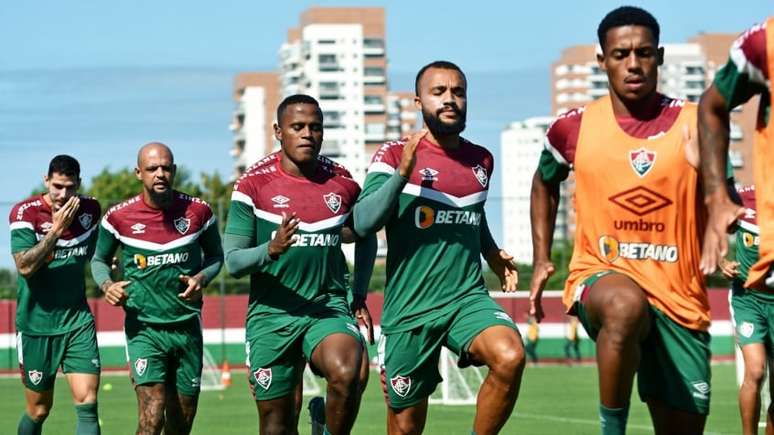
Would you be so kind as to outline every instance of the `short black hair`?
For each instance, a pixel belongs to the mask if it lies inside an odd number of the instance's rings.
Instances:
[[[50,162],[48,170],[48,177],[51,177],[55,172],[68,177],[80,178],[80,166],[78,161],[70,155],[56,155]]]
[[[433,68],[452,70],[458,71],[466,81],[466,76],[459,66],[449,61],[438,60],[430,63],[422,67],[417,74],[415,80],[415,94],[419,97],[419,84],[421,79],[423,75],[428,69]]]
[[[660,27],[654,16],[642,8],[631,6],[622,6],[611,11],[603,18],[598,27],[597,32],[600,46],[604,52],[607,32],[613,28],[632,25],[643,26],[649,29],[655,39],[656,45],[658,45],[660,34]]]
[[[309,95],[303,94],[295,94],[285,98],[278,106],[276,116],[277,123],[279,126],[282,116],[284,113],[288,106],[296,104],[308,104],[316,106],[318,111],[320,112],[320,116],[322,117],[322,112],[319,103],[316,99]]]

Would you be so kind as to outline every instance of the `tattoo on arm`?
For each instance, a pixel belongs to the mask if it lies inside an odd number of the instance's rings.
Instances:
[[[46,261],[46,260],[53,251],[56,245],[58,239],[58,235],[51,231],[40,241],[36,245],[29,249],[15,254],[14,258],[18,272],[24,277],[28,277],[37,271]]]

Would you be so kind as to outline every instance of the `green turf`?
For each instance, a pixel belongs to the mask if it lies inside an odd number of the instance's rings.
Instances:
[[[545,366],[527,368],[522,388],[522,393],[514,413],[503,430],[502,434],[598,434],[597,409],[596,371],[594,367]],[[202,393],[199,409],[193,433],[210,435],[257,433],[257,413],[246,385],[245,373],[234,373],[234,386],[227,390]],[[100,391],[100,414],[103,421],[103,435],[134,433],[136,422],[136,403],[127,376],[103,376],[102,384],[111,383],[113,388],[109,391]],[[713,365],[713,386],[711,410],[706,433],[734,434],[740,432],[736,403],[734,365]],[[474,406],[431,406],[425,433],[442,435],[469,434],[475,410]],[[377,376],[373,374],[363,401],[353,434],[384,434],[385,409]],[[0,380],[0,430],[0,434],[14,434],[22,406],[23,389],[18,378]],[[44,434],[73,433],[75,416],[65,379],[59,378],[53,412],[44,426]],[[629,420],[629,434],[652,433],[646,408],[635,396]],[[309,434],[308,415],[304,407],[300,427],[300,434]]]

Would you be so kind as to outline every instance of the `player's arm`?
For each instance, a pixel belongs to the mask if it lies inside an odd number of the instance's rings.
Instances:
[[[389,175],[381,173],[368,174],[364,187],[353,209],[354,223],[354,231],[360,235],[375,233],[387,223],[397,204],[399,196],[408,181],[416,163],[416,147],[427,132],[423,130],[409,137],[404,145],[400,163],[397,170]]]
[[[539,167],[533,177],[530,201],[530,216],[532,232],[533,254],[533,274],[530,286],[530,315],[534,316],[539,322],[543,316],[541,301],[542,295],[546,282],[556,269],[551,261],[550,256],[556,217],[559,203],[560,184],[568,175],[569,169],[559,163],[549,151],[545,150],[541,154]]]
[[[238,278],[261,270],[266,265],[280,257],[293,243],[292,236],[296,232],[299,222],[294,213],[290,215],[283,214],[283,219],[273,239],[256,246],[256,227],[255,216],[252,210],[252,205],[248,205],[242,200],[232,199],[223,242],[225,255],[225,263],[227,271],[233,276]]]
[[[26,278],[30,277],[46,263],[46,259],[51,255],[55,248],[57,241],[72,222],[79,207],[80,201],[79,197],[73,196],[57,211],[52,216],[52,226],[49,232],[38,242],[26,249],[15,252],[13,255],[17,270],[19,274]],[[34,230],[29,230],[33,237],[34,237]]]
[[[129,281],[120,281],[114,282],[111,277],[112,265],[114,255],[120,243],[113,231],[115,231],[108,221],[106,215],[101,221],[95,251],[91,261],[91,271],[94,280],[105,295],[105,300],[110,304],[115,306],[122,305],[128,297],[125,288],[129,283]]]
[[[368,286],[372,274],[377,251],[377,239],[375,233],[371,233],[363,237],[358,237],[355,241],[355,255],[352,310],[358,320],[363,322],[366,329],[367,337],[370,343],[374,344],[374,336],[373,323],[370,314],[366,305],[366,301]]]
[[[220,236],[218,232],[216,220],[212,217],[198,239],[203,255],[202,267],[199,272],[192,276],[184,275],[180,275],[179,280],[187,287],[178,296],[182,299],[188,302],[194,302],[201,299],[203,288],[216,277],[223,264],[224,256]]]
[[[504,250],[500,249],[493,237],[489,228],[485,212],[482,212],[482,217],[480,227],[480,237],[481,253],[492,271],[497,275],[501,283],[501,289],[507,292],[516,291],[518,282],[518,271],[513,261],[513,257]]]

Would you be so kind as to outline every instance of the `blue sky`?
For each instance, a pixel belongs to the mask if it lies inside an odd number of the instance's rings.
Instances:
[[[35,2],[6,2],[0,9],[0,156],[6,165],[0,189],[0,215],[6,216],[11,203],[23,198],[39,183],[50,156],[67,151],[81,160],[85,181],[108,165],[115,169],[132,165],[137,147],[148,140],[161,140],[173,146],[178,161],[196,173],[216,171],[227,176],[231,170],[229,123],[233,106],[230,93],[233,74],[243,70],[275,68],[278,48],[303,10],[312,5],[335,6],[337,2],[277,1],[146,1],[102,2],[94,0],[67,2],[43,0]],[[411,89],[415,71],[430,60],[449,59],[459,64],[468,74],[470,90],[467,137],[490,148],[498,156],[500,131],[510,121],[549,113],[549,66],[568,45],[594,43],[597,23],[618,2],[602,1],[503,2],[401,1],[385,3],[348,1],[347,6],[386,6],[390,88]],[[661,21],[663,42],[681,42],[702,31],[738,33],[774,12],[774,3],[762,0],[728,1],[671,1],[640,2]],[[11,266],[7,230],[0,233],[0,267]],[[498,204],[490,199],[489,215],[495,237],[500,237]],[[499,172],[493,181],[493,197],[499,194]]]

